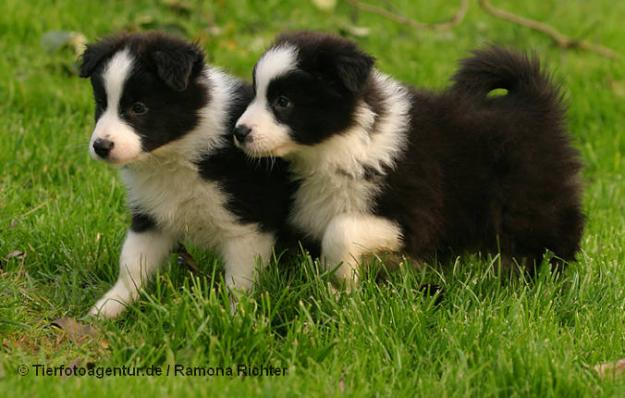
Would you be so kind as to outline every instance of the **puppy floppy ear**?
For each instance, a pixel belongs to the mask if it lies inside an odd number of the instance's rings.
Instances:
[[[204,65],[204,55],[202,51],[198,46],[189,44],[179,45],[164,49],[160,49],[152,53],[152,58],[155,63],[158,76],[171,88],[176,91],[184,91],[187,87],[192,77],[196,76],[202,69]]]
[[[336,74],[340,82],[352,93],[357,93],[362,90],[366,82],[374,64],[374,58],[354,47],[349,49],[343,53],[339,54],[334,61]]]
[[[121,42],[121,38],[107,38],[109,39],[104,39],[92,44],[88,45],[81,58],[81,64],[79,70],[79,77],[86,78],[91,76],[98,65],[105,59],[111,56],[118,48]]]

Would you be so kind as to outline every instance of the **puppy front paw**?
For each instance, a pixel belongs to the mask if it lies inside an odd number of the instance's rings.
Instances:
[[[343,292],[348,294],[352,292],[359,286],[360,282],[360,276],[357,267],[346,263],[344,263],[336,270],[335,275],[336,286]]]
[[[133,295],[128,290],[119,284],[117,284],[100,299],[96,303],[89,311],[89,315],[105,319],[113,319],[120,315],[127,307],[129,303],[133,301]]]
[[[111,319],[115,318],[121,314],[126,308],[127,304],[115,298],[109,298],[105,296],[96,303],[89,311],[89,315],[104,319]]]

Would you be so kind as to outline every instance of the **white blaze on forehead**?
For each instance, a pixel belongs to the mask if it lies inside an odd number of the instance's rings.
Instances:
[[[117,108],[121,97],[124,84],[132,70],[134,60],[127,49],[124,49],[113,56],[106,67],[102,76],[107,96],[108,110]]]
[[[107,160],[121,164],[129,162],[135,159],[142,153],[141,138],[120,116],[119,103],[123,92],[124,84],[132,72],[134,61],[128,50],[124,49],[113,56],[105,68],[102,77],[107,99],[107,105],[105,111],[98,120],[90,141],[90,154],[97,159],[93,146],[94,141],[99,138],[109,140],[114,144]]]
[[[244,125],[252,129],[250,134],[251,140],[244,144],[243,149],[249,154],[256,156],[264,156],[269,155],[282,156],[290,151],[294,145],[289,134],[289,127],[278,122],[270,108],[267,98],[267,88],[271,81],[297,68],[297,49],[291,45],[281,45],[267,51],[256,65],[255,74],[256,96],[237,122],[237,126]]]
[[[297,64],[297,49],[290,45],[282,45],[271,49],[265,53],[258,63],[255,72],[257,97],[265,97],[267,86],[271,80],[290,71],[295,69]]]

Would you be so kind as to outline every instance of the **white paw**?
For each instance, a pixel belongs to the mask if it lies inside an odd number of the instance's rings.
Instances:
[[[343,291],[343,292],[350,293],[358,287],[360,282],[360,278],[356,266],[352,266],[348,263],[344,263],[335,271],[335,276],[337,284]]]
[[[96,303],[89,311],[89,315],[99,317],[105,319],[110,319],[115,318],[121,314],[134,299],[133,295],[123,284],[119,282],[111,289],[99,300]]]
[[[327,282],[327,286],[328,292],[331,298],[332,298],[336,301],[338,301],[340,299],[342,291],[336,287],[331,283],[333,282]]]
[[[228,291],[230,307],[230,314],[233,315],[237,312],[239,304],[239,298],[240,298],[248,293],[249,289],[245,290],[240,289],[236,288],[233,286],[228,286]]]
[[[105,296],[96,303],[89,311],[89,315],[94,316],[105,319],[110,319],[115,318],[121,314],[126,308],[127,304],[122,301],[118,298],[110,298]]]

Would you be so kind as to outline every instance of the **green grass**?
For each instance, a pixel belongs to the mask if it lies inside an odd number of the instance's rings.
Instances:
[[[76,343],[48,324],[62,315],[80,318],[116,278],[118,254],[127,223],[123,188],[115,170],[89,160],[86,144],[92,128],[92,102],[89,84],[71,74],[74,61],[71,51],[44,52],[40,40],[50,30],[82,31],[91,41],[110,32],[154,26],[186,32],[206,49],[208,60],[246,78],[256,59],[275,34],[284,29],[307,28],[338,32],[353,24],[351,8],[341,2],[333,13],[321,12],[306,1],[238,1],[190,2],[192,14],[179,13],[157,1],[32,1],[4,0],[0,6],[0,338],[0,396],[28,396],[67,393],[95,396],[151,394],[217,396],[263,395],[270,396],[374,396],[624,396],[625,384],[620,378],[600,380],[591,369],[594,364],[625,357],[625,199],[625,180],[625,64],[588,53],[556,49],[544,36],[487,16],[474,3],[465,22],[450,33],[416,31],[370,14],[361,14],[355,24],[370,27],[370,35],[357,41],[377,57],[379,69],[424,88],[443,88],[455,67],[455,62],[470,49],[492,41],[537,52],[562,84],[570,107],[570,129],[586,163],[584,207],[589,220],[578,260],[558,279],[545,270],[532,281],[502,278],[483,258],[461,257],[448,269],[401,270],[391,274],[388,281],[377,284],[371,275],[355,293],[335,299],[326,290],[327,275],[320,275],[309,259],[268,267],[251,298],[242,302],[239,313],[231,317],[221,285],[222,264],[210,254],[192,250],[211,278],[195,277],[171,262],[121,320],[96,324],[100,332],[96,339]],[[496,5],[549,23],[573,36],[584,36],[625,54],[625,2],[608,1],[500,0]],[[51,365],[144,366],[229,366],[242,363],[289,368],[285,377],[161,377],[59,378],[16,375],[17,365],[38,363]],[[424,21],[439,21],[452,13],[457,1],[401,0],[392,3],[405,14]],[[439,283],[445,293],[439,298],[426,297],[417,289],[424,283]]]

